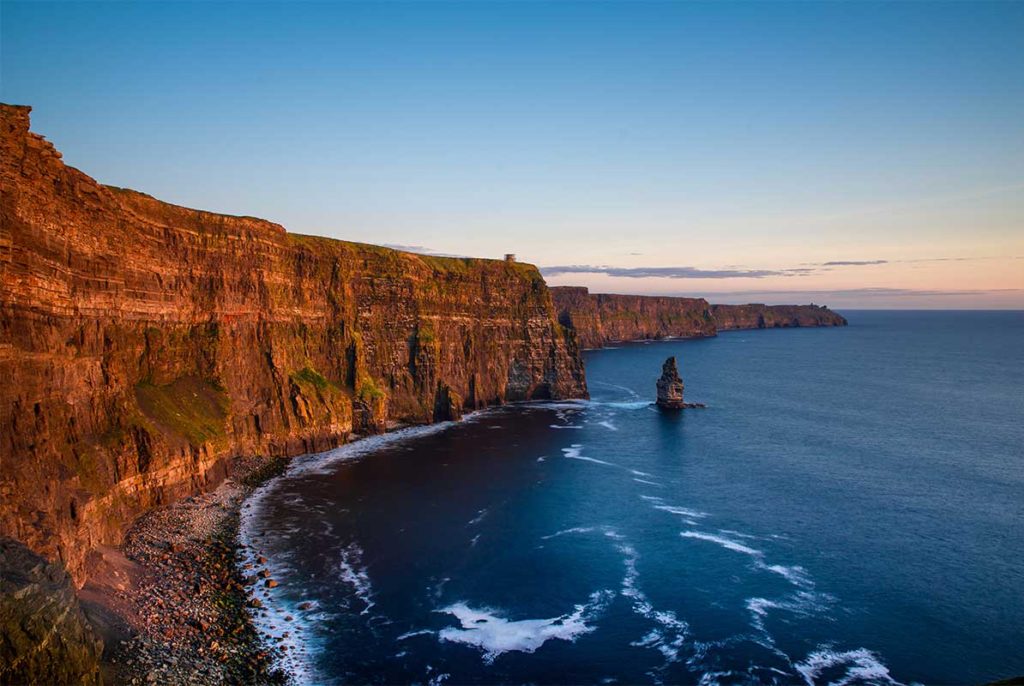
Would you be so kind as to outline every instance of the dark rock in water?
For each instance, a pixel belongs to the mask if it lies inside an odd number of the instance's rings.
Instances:
[[[667,409],[682,409],[684,405],[684,384],[678,372],[676,359],[673,355],[667,359],[663,365],[663,372],[657,383],[657,406]]]
[[[101,684],[99,668],[102,643],[94,634],[81,609],[70,577],[65,570],[30,551],[26,546],[12,539],[0,538],[0,684]]]
[[[673,355],[667,359],[663,365],[663,372],[657,383],[657,405],[663,409],[676,410],[687,408],[702,408],[706,406],[702,403],[684,403],[684,384],[678,372],[676,359]]]

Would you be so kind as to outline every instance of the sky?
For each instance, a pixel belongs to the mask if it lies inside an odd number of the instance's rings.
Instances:
[[[587,285],[592,291],[704,296],[715,302],[816,303],[842,308],[1024,308],[1024,2],[492,2],[263,3],[243,2],[4,2],[0,3],[0,101],[33,106],[33,127],[63,151],[65,161],[105,183],[138,189],[173,203],[221,212],[266,217],[295,232],[397,246],[422,252],[492,257],[511,252],[541,267],[550,285]]]

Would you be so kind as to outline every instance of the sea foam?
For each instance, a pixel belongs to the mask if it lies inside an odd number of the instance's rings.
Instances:
[[[883,664],[878,656],[869,650],[862,648],[840,652],[835,652],[827,646],[821,646],[811,653],[801,662],[794,665],[795,669],[802,675],[808,686],[815,686],[826,671],[842,668],[846,671],[837,679],[829,680],[830,686],[846,686],[850,684],[863,683],[895,685],[900,683],[892,678],[887,667]]]
[[[609,462],[594,458],[582,455],[582,449],[584,447],[580,444],[573,444],[568,448],[561,449],[566,458],[580,460],[610,466],[616,466]]]
[[[689,530],[688,530],[680,533],[683,538],[690,538],[712,542],[726,549],[752,556],[761,556],[763,553],[759,550],[752,548],[734,540],[722,536]]]
[[[610,594],[606,591],[599,591],[592,594],[586,604],[577,605],[571,613],[548,619],[509,620],[497,611],[485,608],[475,609],[463,602],[452,604],[438,611],[453,615],[459,621],[461,628],[445,628],[438,633],[440,640],[461,643],[479,648],[483,653],[483,661],[489,665],[501,654],[513,651],[527,653],[533,653],[547,641],[554,639],[572,642],[582,635],[594,631],[596,627],[590,623],[608,604]]]

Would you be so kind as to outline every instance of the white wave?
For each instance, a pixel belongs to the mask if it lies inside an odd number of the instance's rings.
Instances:
[[[726,670],[727,671],[715,671],[707,672],[702,675],[697,683],[697,686],[721,686],[722,682],[718,679],[723,678],[728,678],[737,676],[734,672]],[[725,683],[730,684],[735,683],[735,678],[731,678]]]
[[[428,587],[428,592],[429,590],[432,596],[435,600],[440,599],[443,594],[444,587],[447,583],[451,581],[451,577],[444,577],[437,583],[432,587]]]
[[[802,616],[807,616],[825,610],[832,598],[826,594],[805,590],[801,590],[782,598],[770,599],[760,597],[748,598],[745,602],[745,606],[752,616],[751,624],[756,629],[767,635],[767,630],[764,624],[764,619],[770,610],[776,609],[785,611]]]
[[[632,611],[657,625],[634,645],[656,649],[666,658],[662,669],[679,659],[679,653],[686,641],[689,633],[689,625],[677,617],[674,612],[656,609],[638,585],[639,573],[637,566],[639,555],[637,551],[621,533],[609,526],[577,527],[562,530],[544,537],[545,540],[569,534],[582,534],[599,532],[612,541],[616,549],[622,554],[625,571],[618,594],[632,601]]]
[[[655,505],[654,509],[693,519],[697,519],[707,517],[707,513],[679,506],[665,505]]]
[[[523,408],[534,410],[585,410],[592,402],[584,399],[574,400],[570,400],[557,401],[535,400],[511,403],[505,406],[495,406],[498,407],[514,407],[518,409]]]
[[[539,456],[536,461],[539,462],[543,462],[546,460],[546,456]]]
[[[475,547],[477,544],[479,540],[481,535],[477,534],[471,539],[470,543],[471,547]]]
[[[611,463],[601,460],[582,455],[582,450],[583,446],[580,444],[574,444],[570,447],[561,449],[566,458],[580,460],[610,466],[616,466]]]
[[[607,382],[594,380],[589,382],[593,386],[601,386],[624,391],[632,398],[639,398],[639,395],[632,389],[628,387]]]
[[[439,611],[453,615],[460,621],[461,628],[447,628],[440,631],[438,635],[441,640],[461,643],[479,648],[483,653],[483,661],[490,665],[499,655],[511,651],[533,653],[546,642],[553,639],[574,642],[579,636],[594,631],[596,627],[589,623],[608,605],[610,593],[606,591],[599,591],[592,594],[586,604],[577,605],[571,613],[548,619],[509,620],[496,611],[488,609],[475,609],[462,602],[447,606]]]
[[[635,482],[657,487],[663,487],[663,484],[651,481],[638,478],[633,478],[634,483]]]
[[[689,530],[680,533],[681,537],[702,540],[715,543],[727,549],[753,556],[761,556],[762,552],[742,544],[734,540],[712,534]]]
[[[799,566],[770,565],[766,564],[758,564],[759,567],[783,577],[795,586],[802,587],[812,587],[813,583],[810,579],[805,569]]]
[[[637,566],[639,555],[635,548],[621,534],[610,528],[605,528],[603,534],[615,542],[616,547],[623,556],[625,571],[619,594],[631,600],[633,612],[659,625],[634,644],[656,649],[665,657],[665,666],[678,660],[680,650],[686,641],[689,631],[689,625],[677,617],[674,612],[656,609],[638,585],[639,573]]]
[[[842,652],[834,652],[827,646],[820,646],[817,650],[809,654],[805,660],[793,666],[802,675],[808,686],[816,686],[825,670],[845,667],[845,673],[839,678],[829,682],[831,686],[844,686],[857,683],[896,685],[900,683],[891,677],[888,669],[876,654],[864,648],[860,648]]]
[[[457,423],[448,421],[429,425],[405,428],[393,432],[362,438],[329,451],[304,455],[292,459],[284,475],[265,484],[257,491],[275,487],[279,479],[284,480],[306,474],[329,474],[337,463],[365,456],[385,448],[397,445],[418,438],[442,432],[456,426]],[[475,421],[489,410],[481,410],[465,416],[461,422]],[[254,498],[255,493],[249,499],[250,503]]]
[[[610,421],[606,420],[598,422],[598,424],[607,428],[612,431],[618,431],[618,428]]]
[[[575,527],[567,529],[561,530],[552,534],[546,535],[542,537],[542,540],[549,540],[563,535],[581,533],[589,533],[597,529],[594,527]]]
[[[430,635],[435,633],[434,631],[427,629],[420,630],[415,630],[404,633],[395,638],[395,642],[402,641],[418,636],[423,635]]]
[[[563,429],[570,429],[577,430],[585,428],[580,425],[566,425],[550,424],[549,428],[562,430]]]
[[[591,404],[603,406],[603,408],[614,408],[617,410],[641,410],[651,404],[651,400],[630,400],[610,402],[593,401],[592,399]]]
[[[662,497],[646,495],[640,495],[639,497],[643,500],[651,502],[659,502],[657,503],[663,502],[664,499]]]
[[[363,550],[355,543],[351,543],[341,550],[340,572],[339,576],[343,582],[352,586],[356,596],[366,606],[359,614],[366,615],[374,605],[372,598],[373,593],[367,569],[362,563]]]
[[[642,471],[633,469],[629,469],[630,473],[635,476],[642,477],[653,478],[654,475],[647,472]]]
[[[488,508],[485,508],[478,510],[476,518],[475,517],[467,523],[467,526],[474,526],[478,524],[487,516],[488,512]]]

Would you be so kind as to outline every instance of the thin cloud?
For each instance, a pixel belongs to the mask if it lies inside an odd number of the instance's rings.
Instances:
[[[710,298],[725,296],[759,296],[834,297],[852,296],[861,297],[925,297],[975,296],[996,293],[1009,293],[1024,292],[1024,288],[944,290],[876,287],[823,290],[749,290],[719,291],[705,295]]]
[[[385,243],[381,246],[401,251],[431,255],[436,253],[434,250],[420,245],[394,244],[392,243]]]
[[[908,263],[944,262],[1001,259],[996,257],[942,257],[892,260],[882,259],[860,260],[833,260],[815,263],[804,263],[799,267],[769,269],[749,268],[738,265],[727,265],[721,268],[707,269],[688,266],[658,267],[622,267],[606,265],[559,265],[542,267],[541,272],[546,276],[556,276],[568,274],[602,274],[614,277],[636,279],[727,279],[738,278],[761,279],[769,277],[782,277],[805,276],[833,271],[837,268],[871,266]]]
[[[541,272],[546,276],[554,276],[566,274],[605,274],[612,277],[643,279],[651,278],[694,279],[763,278],[773,276],[788,276],[801,275],[813,272],[813,268],[801,268],[781,270],[753,269],[704,269],[686,266],[682,267],[618,267],[602,265],[565,265],[541,267]]]
[[[390,248],[396,250],[412,253],[436,257],[442,257],[465,258],[465,255],[459,254],[441,252],[419,245],[411,245],[401,244],[383,243],[382,247]]]

